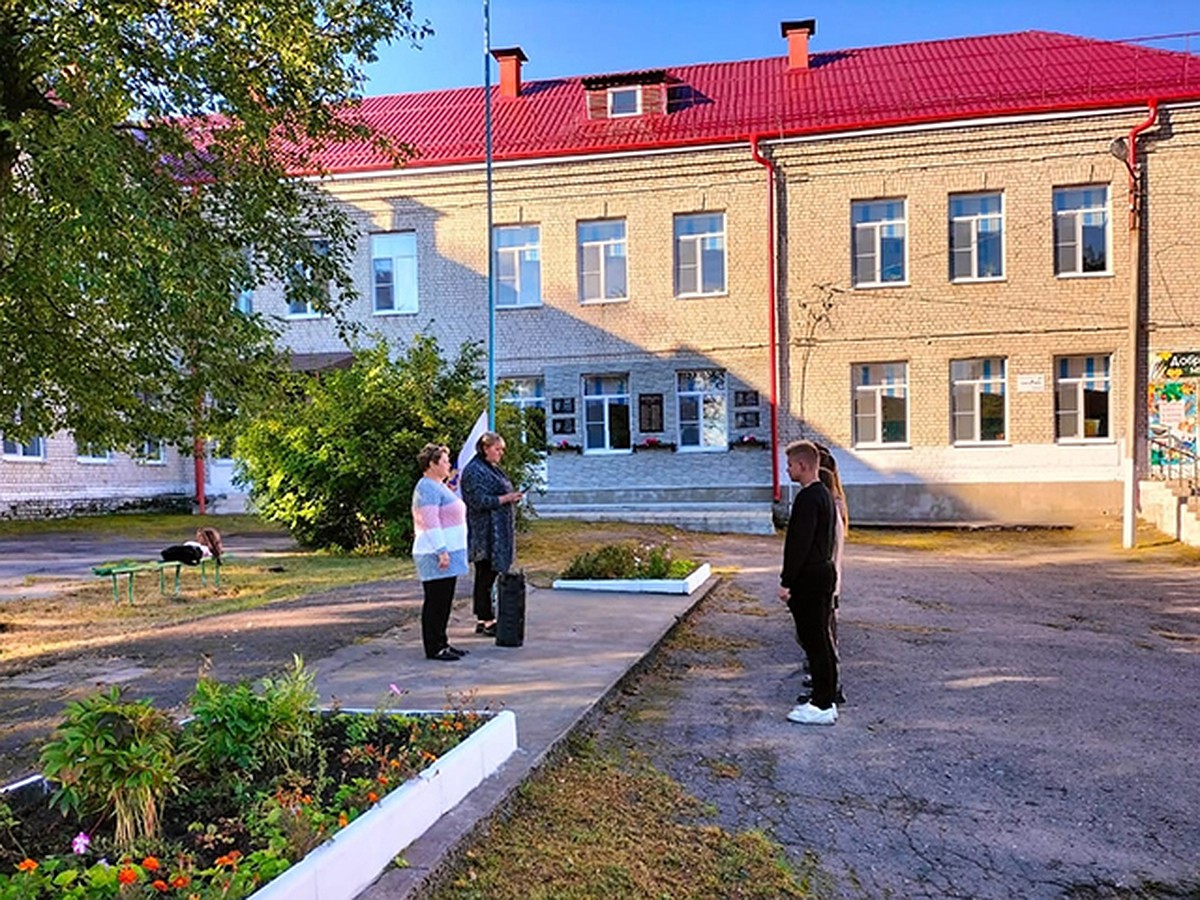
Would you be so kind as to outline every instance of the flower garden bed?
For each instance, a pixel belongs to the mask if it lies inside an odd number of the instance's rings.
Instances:
[[[260,900],[356,897],[407,846],[502,764],[517,746],[513,713],[316,710],[298,704],[311,699],[311,677],[298,663],[295,671],[255,692],[246,685],[224,686],[202,681],[192,699],[192,718],[182,727],[144,701],[127,704],[116,690],[68,705],[67,717],[41,755],[46,777],[36,776],[0,791],[0,898],[90,898],[163,896],[203,900],[254,896]]]
[[[711,568],[707,563],[698,564],[690,560],[672,559],[669,548],[662,545],[611,544],[577,556],[558,579],[551,584],[555,589],[682,594],[691,594],[711,576]]]

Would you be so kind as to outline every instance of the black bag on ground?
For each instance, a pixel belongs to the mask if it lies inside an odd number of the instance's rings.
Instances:
[[[190,565],[198,565],[203,555],[202,549],[196,545],[179,544],[166,547],[161,552],[161,557],[164,562],[178,562]]]
[[[496,636],[495,641],[498,646],[517,647],[523,646],[525,627],[526,586],[524,572],[499,573],[496,580],[497,590],[497,605]]]

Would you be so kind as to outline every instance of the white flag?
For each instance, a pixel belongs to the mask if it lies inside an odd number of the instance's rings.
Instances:
[[[479,439],[488,429],[488,413],[486,408],[480,415],[459,452],[457,459],[456,472],[452,480],[452,486],[455,491],[461,493],[460,487],[461,475],[462,470],[474,455],[476,451],[475,447]]]

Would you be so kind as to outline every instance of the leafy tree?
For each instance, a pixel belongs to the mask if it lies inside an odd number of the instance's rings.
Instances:
[[[128,449],[149,435],[184,444],[190,434],[207,434],[264,391],[274,377],[276,325],[233,309],[238,293],[271,280],[284,284],[289,296],[331,312],[355,295],[346,264],[353,247],[351,222],[313,183],[288,175],[320,172],[319,153],[330,144],[350,140],[378,146],[400,164],[408,151],[373,134],[356,111],[366,64],[375,60],[378,42],[422,39],[429,27],[413,23],[411,0],[72,0],[0,0],[0,431],[17,440],[70,428],[81,442]]]
[[[288,400],[259,415],[236,439],[240,477],[249,484],[252,499],[263,517],[284,524],[302,544],[408,553],[412,540],[411,495],[420,474],[415,461],[419,449],[428,441],[447,444],[455,456],[486,403],[478,344],[466,343],[453,361],[444,359],[436,339],[421,334],[394,360],[385,341],[358,352],[351,368],[327,373],[318,378],[294,375]],[[536,452],[521,439],[522,419],[517,410],[502,404],[500,429],[509,448],[504,467],[521,483],[529,483]]]

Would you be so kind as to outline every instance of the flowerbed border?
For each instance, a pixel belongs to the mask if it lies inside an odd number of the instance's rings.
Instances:
[[[685,579],[558,579],[552,582],[553,589],[643,593],[685,594],[689,595],[699,588],[711,575],[711,566],[704,562]]]

